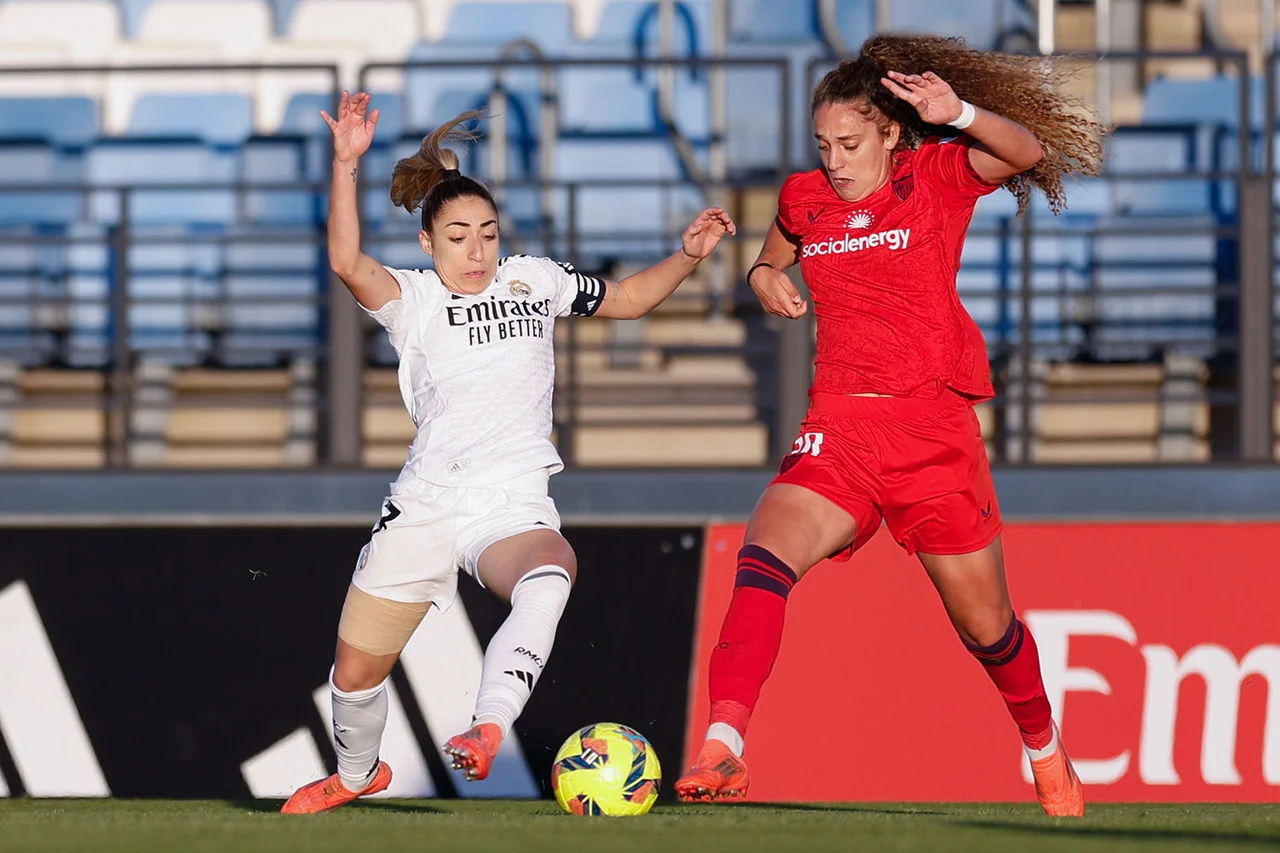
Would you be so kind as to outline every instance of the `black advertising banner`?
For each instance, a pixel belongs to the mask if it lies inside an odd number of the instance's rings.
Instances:
[[[333,769],[327,683],[343,596],[368,529],[342,527],[7,528],[0,577],[0,795],[195,798],[276,797]],[[579,556],[579,577],[539,686],[485,783],[467,783],[445,769],[438,746],[468,725],[483,648],[506,616],[507,607],[468,578],[461,578],[459,602],[446,613],[430,612],[393,674],[383,755],[396,772],[388,796],[547,796],[551,760],[562,741],[580,726],[605,720],[629,724],[650,738],[663,764],[667,796],[683,755],[690,663],[703,538],[702,529],[584,527],[564,531]]]

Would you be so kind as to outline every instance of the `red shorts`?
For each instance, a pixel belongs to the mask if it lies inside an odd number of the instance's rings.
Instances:
[[[1000,534],[1002,523],[981,430],[971,402],[949,390],[937,399],[868,397],[815,394],[793,449],[784,459],[773,482],[801,486],[827,498],[855,518],[855,541],[831,557],[844,561],[874,536],[883,520],[898,543],[909,553],[964,554],[982,550]]]

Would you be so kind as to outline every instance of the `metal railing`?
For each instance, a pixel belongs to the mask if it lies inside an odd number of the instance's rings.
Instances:
[[[1114,219],[1085,216],[980,216],[970,231],[970,246],[991,246],[989,260],[967,258],[962,269],[981,278],[962,283],[962,296],[986,330],[1000,395],[995,402],[993,447],[997,462],[1035,462],[1036,413],[1045,403],[1033,381],[1046,361],[1157,360],[1171,352],[1199,357],[1210,371],[1205,387],[1171,391],[1165,403],[1207,404],[1214,419],[1209,439],[1217,459],[1259,461],[1271,459],[1275,327],[1274,244],[1280,230],[1271,202],[1276,170],[1270,137],[1192,127],[1193,145],[1209,151],[1189,173],[1140,169],[1114,170],[1089,185],[1112,208],[1117,198],[1141,199],[1181,184],[1236,200],[1211,207],[1213,216],[1161,222],[1153,215]],[[540,215],[503,229],[505,252],[527,248],[585,263],[588,271],[614,274],[602,245],[616,252],[622,235],[593,229],[580,213],[594,195],[643,188],[671,196],[672,212],[684,212],[677,197],[727,197],[745,231],[722,249],[729,290],[710,288],[700,316],[725,315],[749,328],[743,346],[700,343],[650,345],[631,338],[601,343],[583,338],[580,323],[566,323],[561,343],[563,379],[557,402],[557,434],[566,459],[573,463],[587,395],[580,366],[592,352],[627,362],[641,348],[667,360],[695,353],[741,357],[757,378],[751,397],[775,453],[787,446],[804,407],[812,356],[812,325],[765,319],[740,279],[751,256],[733,247],[761,238],[769,219],[745,223],[746,196],[772,196],[793,159],[793,126],[780,121],[771,171],[716,181],[704,173],[669,181],[613,179],[563,180],[547,174],[549,134],[537,133],[539,165],[530,175],[509,174],[496,188],[508,194],[533,193]],[[66,191],[81,197],[119,195],[121,211],[96,237],[0,231],[0,248],[34,244],[69,247],[77,241],[96,240],[108,249],[105,350],[96,366],[110,376],[103,406],[108,465],[127,466],[136,415],[139,340],[129,332],[137,309],[156,302],[135,292],[134,251],[174,239],[131,223],[137,193],[215,190],[231,191],[241,207],[250,193],[304,191],[319,205],[328,184],[252,182],[119,187],[83,183],[16,185],[0,188],[0,195]],[[277,232],[261,226],[183,235],[186,243],[301,241],[316,250],[315,289],[303,298],[262,297],[264,305],[305,304],[318,311],[317,358],[324,369],[318,396],[320,464],[338,466],[361,464],[362,373],[370,363],[372,330],[340,284],[328,276],[323,263],[323,214],[308,228]],[[359,79],[368,86],[379,71],[454,68],[486,70],[504,91],[517,70],[539,76],[538,97],[545,117],[555,112],[557,92],[546,84],[547,68],[616,67],[651,70],[770,67],[781,81],[778,115],[791,115],[789,68],[785,60],[544,60],[511,58],[501,61],[397,63],[367,66]],[[1119,286],[1107,276],[1125,264],[1113,256],[1115,243],[1151,237],[1214,246],[1204,282],[1177,284],[1178,260],[1146,259],[1142,281]],[[247,300],[216,289],[191,301],[192,324],[201,340],[185,357],[223,364],[218,342],[229,310]],[[1172,319],[1117,316],[1114,305],[1163,298],[1209,306],[1189,332]],[[1189,54],[1136,52],[1082,57],[1102,63],[1210,57],[1247,81],[1247,61],[1242,53]],[[411,218],[398,220],[377,215],[363,231],[368,247],[410,245],[418,228]],[[630,230],[637,263],[673,249],[680,233],[662,216],[645,234]],[[1275,127],[1276,57],[1270,58],[1264,127]],[[647,400],[635,399],[629,424],[657,423]],[[1236,128],[1251,127],[1247,87],[1241,85]],[[382,176],[366,174],[361,198],[381,192]],[[55,345],[68,323],[58,320],[47,324]],[[685,406],[691,399],[672,392],[662,405]],[[31,305],[20,295],[0,302]],[[406,138],[425,128],[405,127]],[[808,68],[811,82],[821,64]]]

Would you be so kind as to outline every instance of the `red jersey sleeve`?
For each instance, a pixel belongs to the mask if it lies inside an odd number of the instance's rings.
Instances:
[[[978,174],[970,159],[970,151],[973,140],[965,134],[953,139],[944,141],[937,137],[931,137],[921,144],[916,154],[915,175],[956,199],[973,200],[996,191],[1002,185],[988,182]]]
[[[806,226],[806,219],[800,207],[802,192],[801,186],[812,173],[794,173],[786,179],[779,193],[778,212],[775,223],[784,236],[793,242],[799,242]]]

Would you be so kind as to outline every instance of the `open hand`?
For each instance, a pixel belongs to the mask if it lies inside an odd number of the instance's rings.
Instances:
[[[361,91],[352,96],[349,92],[344,90],[338,107],[338,117],[336,121],[328,112],[321,110],[320,115],[334,135],[334,159],[339,160],[353,160],[364,154],[370,146],[379,116],[377,108],[369,112],[370,94]]]
[[[682,249],[685,255],[696,260],[700,260],[710,255],[725,234],[736,234],[736,226],[726,212],[720,208],[708,208],[702,212],[686,230],[682,237]]]
[[[926,72],[921,75],[910,75],[888,70],[888,76],[881,79],[882,84],[897,97],[915,108],[923,121],[932,125],[944,125],[959,118],[962,111],[962,101],[948,83],[932,72]]]

